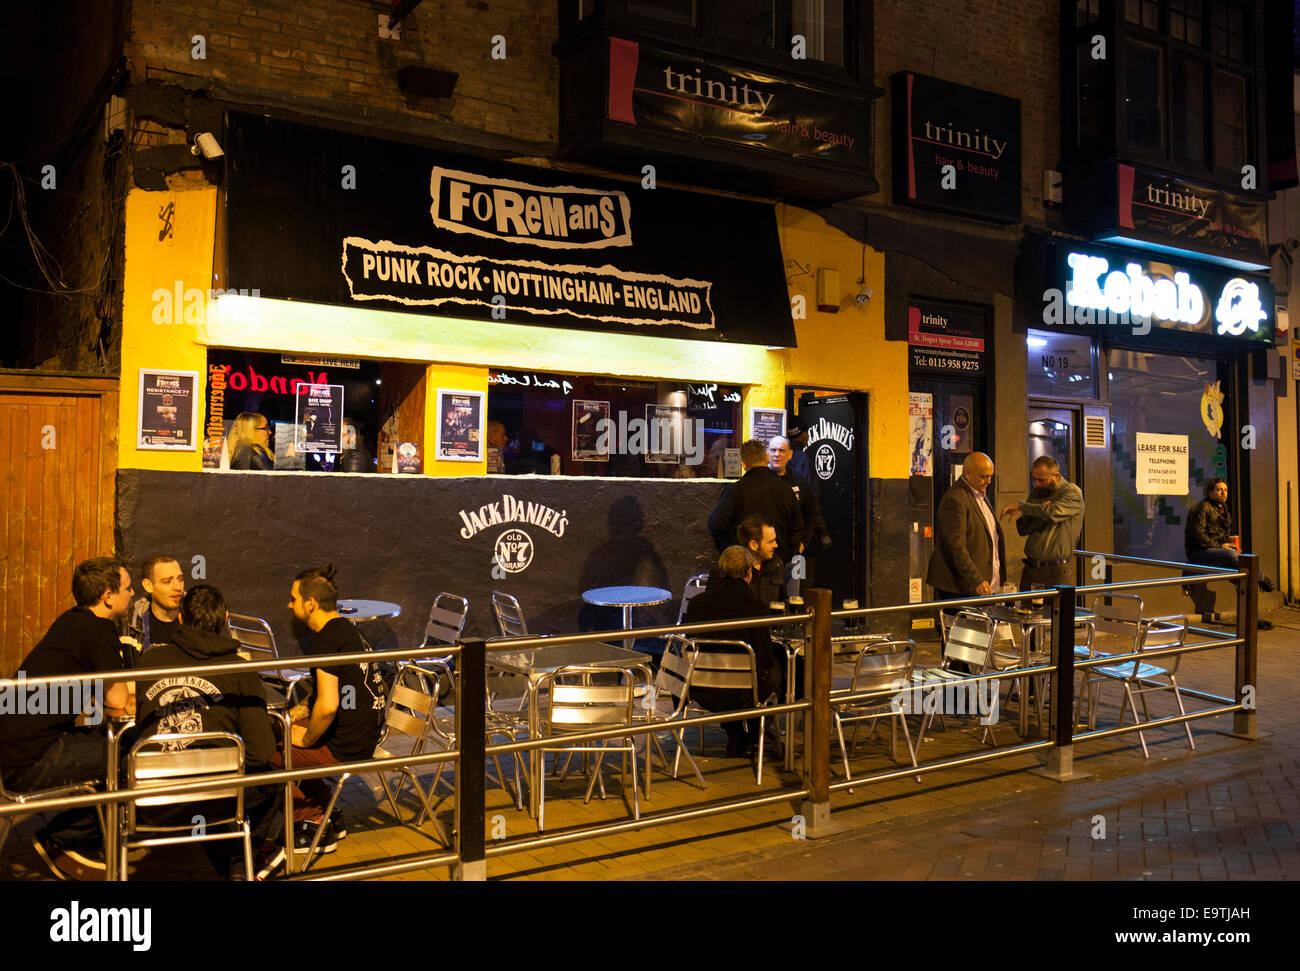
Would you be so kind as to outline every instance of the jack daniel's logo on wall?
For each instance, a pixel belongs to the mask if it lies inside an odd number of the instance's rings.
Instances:
[[[523,501],[507,494],[502,496],[500,501],[488,503],[475,510],[460,510],[458,514],[464,524],[459,532],[462,539],[468,540],[490,526],[518,522],[535,525],[561,538],[568,524],[567,512],[537,502]]]

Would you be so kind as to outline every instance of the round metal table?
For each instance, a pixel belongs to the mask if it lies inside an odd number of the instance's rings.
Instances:
[[[582,598],[586,603],[598,606],[621,607],[623,612],[623,629],[631,629],[632,608],[639,606],[652,606],[664,603],[672,599],[672,593],[667,589],[655,587],[626,585],[595,588],[582,592]],[[634,637],[624,641],[624,646],[630,650],[634,649]]]
[[[340,599],[337,603],[340,614],[347,619],[354,622],[362,622],[383,619],[395,618],[401,615],[401,608],[398,604],[379,600],[357,599]]]

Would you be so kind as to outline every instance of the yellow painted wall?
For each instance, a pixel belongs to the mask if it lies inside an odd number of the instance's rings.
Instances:
[[[486,474],[486,457],[479,462],[437,460],[436,455],[436,437],[439,424],[437,405],[437,389],[488,392],[488,368],[438,363],[429,366],[426,373],[425,441],[425,453],[424,470],[428,476],[448,477]],[[483,427],[486,428],[486,414],[483,414]],[[486,443],[482,448],[486,456]]]
[[[206,313],[207,295],[211,285],[217,192],[215,188],[170,192],[131,190],[126,200],[119,468],[198,472],[202,466],[201,446],[185,453],[137,449],[140,367],[196,371],[199,375],[197,398],[199,442],[204,434],[206,348],[194,340]],[[170,221],[172,233],[160,241],[159,232]]]
[[[869,396],[869,469],[872,477],[907,477],[907,345],[884,342],[884,256],[869,249],[865,251],[865,277],[875,296],[861,308],[855,301],[864,262],[863,246],[810,212],[782,205],[777,211],[790,294],[805,297],[806,319],[795,319],[798,348],[789,350],[628,334],[607,334],[365,309],[326,306],[224,295],[193,322],[154,324],[155,290],[207,290],[211,281],[216,190],[159,193],[136,190],[128,196],[120,467],[173,470],[200,470],[201,452],[167,453],[136,450],[137,368],[145,366],[205,371],[207,346],[429,363],[426,407],[426,474],[441,476],[485,474],[486,464],[433,460],[437,387],[486,390],[488,367],[609,374],[634,378],[676,378],[747,385],[742,406],[747,436],[750,407],[783,408],[787,383],[867,392]],[[831,267],[839,270],[839,312],[817,311],[816,268]],[[158,242],[158,210],[173,203],[175,236]]]
[[[908,478],[908,360],[906,343],[884,341],[884,310],[885,300],[884,255],[871,250],[810,212],[786,205],[776,206],[790,293],[806,297],[807,320],[796,320],[797,350],[780,352],[784,363],[784,384],[868,392],[869,475],[874,478]],[[839,270],[839,311],[832,313],[818,311],[816,272],[819,267]],[[873,289],[872,299],[859,307],[856,301],[865,264],[865,285]]]

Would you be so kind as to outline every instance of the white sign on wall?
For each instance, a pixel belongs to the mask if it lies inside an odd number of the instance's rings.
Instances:
[[[1189,436],[1146,433],[1136,433],[1136,493],[1140,495],[1188,495],[1188,460]]]

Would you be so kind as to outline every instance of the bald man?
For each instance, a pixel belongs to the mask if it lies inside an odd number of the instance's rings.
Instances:
[[[926,580],[935,590],[936,599],[943,600],[997,593],[1005,579],[1005,548],[1004,537],[990,498],[986,494],[994,475],[994,464],[990,457],[975,451],[966,458],[961,477],[940,500],[936,516],[935,546],[930,559]]]

